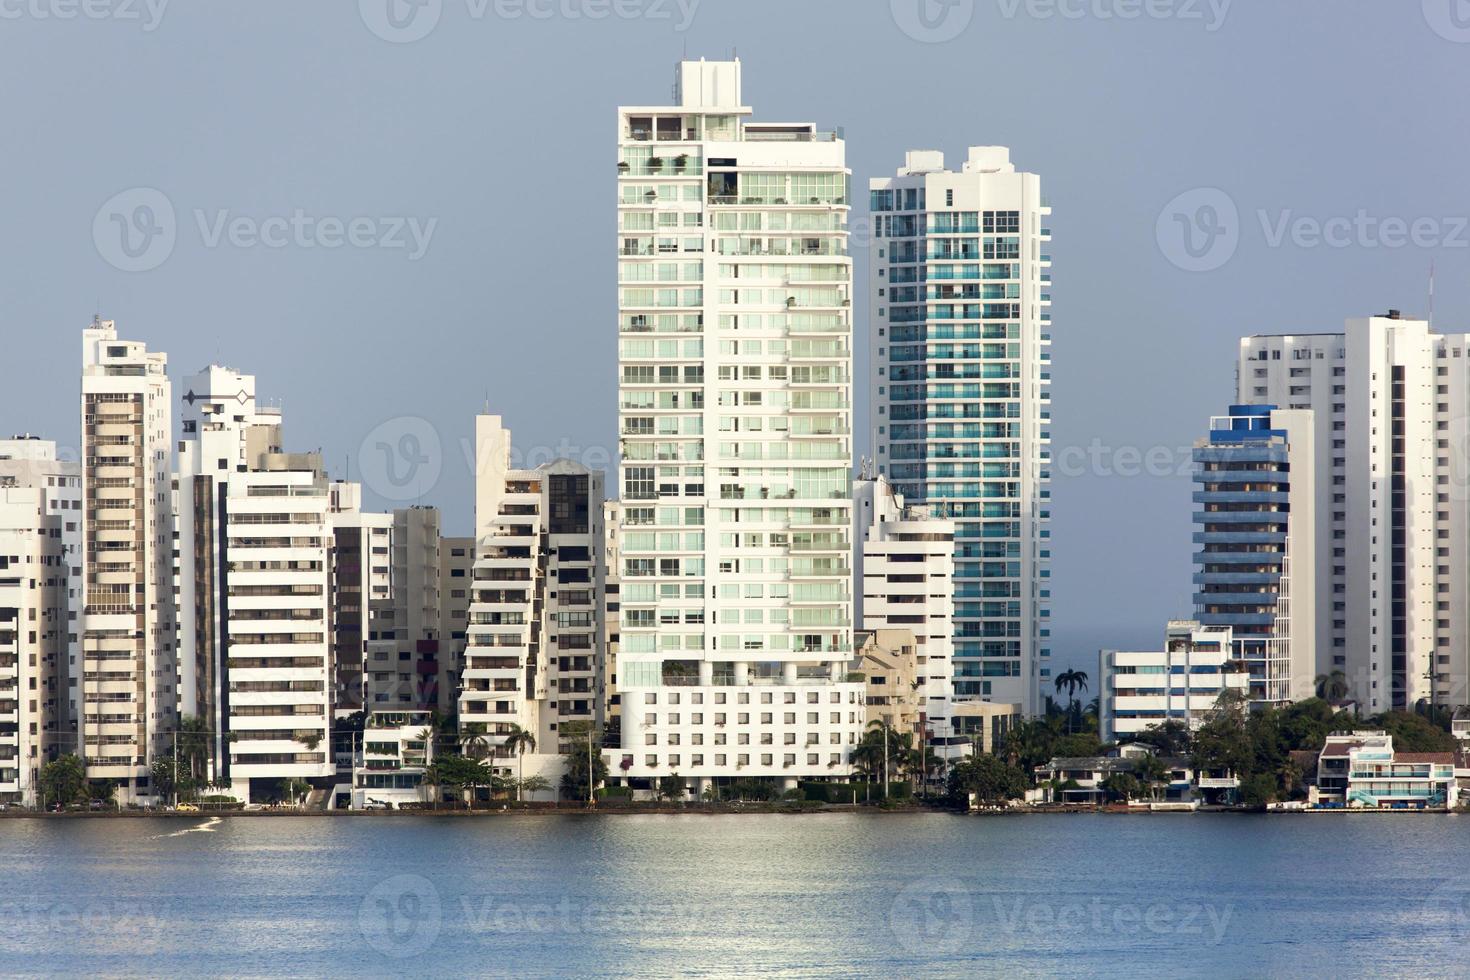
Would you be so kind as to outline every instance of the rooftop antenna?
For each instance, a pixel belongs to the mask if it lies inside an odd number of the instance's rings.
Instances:
[[[1434,300],[1434,275],[1435,267],[1433,258],[1431,258],[1429,270],[1428,289],[1428,304],[1427,325],[1428,329],[1432,334],[1433,328]]]

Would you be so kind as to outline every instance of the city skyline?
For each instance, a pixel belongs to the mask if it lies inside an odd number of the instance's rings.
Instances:
[[[1188,452],[1200,420],[1233,398],[1227,362],[1243,333],[1337,330],[1344,318],[1394,307],[1424,312],[1429,262],[1437,258],[1436,327],[1452,331],[1468,319],[1461,251],[1447,222],[1438,247],[1313,244],[1293,223],[1302,217],[1454,218],[1459,204],[1442,194],[1461,134],[1427,124],[1433,102],[1410,94],[1447,90],[1463,50],[1412,10],[1392,13],[1363,5],[1354,17],[1234,7],[1216,32],[1184,21],[1088,22],[1004,15],[980,5],[958,40],[931,44],[911,38],[889,12],[820,6],[779,12],[795,36],[840,22],[854,51],[879,44],[890,63],[920,65],[936,79],[933,109],[904,112],[856,62],[791,57],[793,37],[754,36],[748,12],[705,3],[685,32],[672,22],[607,20],[603,37],[666,43],[667,55],[606,71],[617,87],[594,97],[553,71],[527,96],[495,107],[493,132],[536,132],[549,166],[524,169],[525,151],[502,154],[442,130],[450,112],[479,105],[471,79],[506,78],[520,57],[601,59],[573,21],[468,24],[463,39],[445,25],[414,44],[386,43],[356,18],[300,14],[324,43],[323,63],[381,69],[382,82],[471,42],[499,50],[507,64],[461,70],[420,120],[369,72],[363,85],[411,146],[447,140],[492,168],[482,174],[441,162],[432,187],[411,179],[413,157],[389,146],[370,155],[394,181],[367,181],[360,165],[315,178],[341,152],[307,133],[308,122],[327,112],[342,146],[367,147],[378,130],[331,111],[347,94],[329,86],[293,108],[278,86],[257,93],[266,109],[218,133],[232,159],[188,145],[186,174],[98,113],[120,95],[102,94],[94,107],[57,85],[22,111],[67,113],[112,151],[46,161],[73,178],[64,186],[37,169],[42,158],[9,163],[47,211],[17,214],[26,249],[8,246],[15,355],[3,377],[12,427],[70,443],[52,420],[68,417],[71,394],[44,365],[70,363],[72,325],[100,310],[189,372],[215,360],[269,376],[260,397],[290,409],[298,446],[323,448],[331,475],[362,480],[377,443],[440,450],[419,472],[449,531],[468,533],[470,419],[489,400],[526,447],[592,447],[583,461],[610,470],[613,453],[611,335],[605,327],[613,286],[594,243],[566,239],[565,261],[588,286],[584,299],[562,304],[520,245],[538,232],[502,188],[526,182],[601,215],[613,177],[604,133],[620,92],[665,92],[678,48],[716,58],[737,46],[750,68],[750,98],[766,118],[816,118],[844,125],[855,182],[890,173],[905,148],[932,147],[957,160],[969,144],[1008,144],[1021,167],[1041,174],[1057,208],[1055,258],[1058,274],[1054,436],[1056,663],[1087,667],[1097,646],[1152,643],[1160,620],[1190,612],[1188,539],[1145,532],[1155,520],[1188,527]],[[1034,99],[1048,102],[1045,122],[1026,112],[1028,99],[964,103],[942,94],[955,67],[931,55],[978,43],[1002,70],[1024,70],[1012,43],[1024,39],[1095,66],[1111,85],[1071,95],[1037,74]],[[166,262],[145,271],[123,273],[98,253],[92,226],[104,203],[130,186],[160,189],[176,213],[177,236]],[[401,249],[270,249],[220,231],[221,214],[260,221],[300,209],[314,219],[360,215],[403,220]],[[1223,266],[1190,273],[1161,251],[1155,224],[1175,196],[1198,188],[1221,188],[1240,218],[1239,241]],[[124,25],[21,25],[24,30],[75,30],[100,67],[204,28],[177,10],[152,32],[125,33]],[[1330,51],[1370,53],[1396,62],[1396,71],[1379,79],[1339,78],[1329,90],[1310,73]],[[171,61],[172,75],[129,64],[139,91],[169,106],[183,126],[203,124],[207,103],[159,86],[184,68]],[[1314,41],[1261,82],[1212,74],[1240,56],[1269,57],[1278,40],[1311,30]],[[1192,84],[1172,93],[1113,70],[1113,58],[1143,53]],[[525,379],[556,371],[576,379],[577,399],[529,401]],[[1177,128],[1204,103],[1224,107],[1223,121],[1262,140],[1226,140],[1212,127]],[[1140,588],[1102,597],[1088,583],[1119,559]],[[378,508],[417,500],[416,487],[379,479]],[[857,296],[855,376],[866,376],[866,299]],[[287,166],[271,153],[271,131],[287,132],[306,149]],[[1135,356],[1151,367],[1146,384],[1114,388],[1116,373]],[[535,119],[552,103],[569,113],[569,126],[535,130]],[[46,78],[33,52],[18,49],[10,64]],[[245,14],[237,27],[246,34],[271,29],[269,16]],[[1085,43],[1105,30],[1119,53],[1103,57]],[[1148,281],[1144,306],[1113,284]],[[1343,132],[1397,150],[1364,154]],[[866,244],[855,241],[854,276],[866,278]],[[607,164],[607,182],[579,175],[586,162]],[[143,116],[139,134],[157,139],[171,131]],[[1388,118],[1371,107],[1392,96],[1403,111]],[[1168,475],[1117,476],[1147,470],[1150,450]],[[854,456],[871,453],[869,433],[857,431]],[[1191,38],[1188,56],[1157,43]],[[409,258],[435,217],[425,254]],[[835,73],[841,84],[813,87],[810,80]],[[1332,109],[1331,127],[1309,105]]]

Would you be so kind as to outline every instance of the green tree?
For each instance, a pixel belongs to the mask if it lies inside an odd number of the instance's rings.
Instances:
[[[956,802],[966,800],[969,794],[974,794],[977,800],[988,803],[1006,801],[1024,796],[1028,783],[1026,776],[1019,769],[992,755],[980,754],[963,759],[952,767],[949,777],[949,794]]]
[[[595,732],[587,722],[564,723],[559,731],[562,738],[562,754],[565,766],[560,785],[562,795],[570,800],[588,800],[591,789],[605,782],[608,774],[608,768],[602,753],[594,747],[599,743]],[[589,737],[594,748],[589,750],[588,743]],[[590,758],[590,785],[589,780],[589,754]]]
[[[1159,788],[1167,786],[1170,769],[1159,757],[1152,755],[1147,755],[1135,760],[1134,774],[1138,782],[1149,792],[1151,799],[1157,800]]]
[[[1458,744],[1449,732],[1421,715],[1409,712],[1391,711],[1374,717],[1359,727],[1381,730],[1392,736],[1395,752],[1454,752]]]
[[[42,768],[38,777],[44,801],[49,804],[56,803],[67,805],[84,801],[88,798],[84,764],[76,754],[67,754],[45,764]]]
[[[1316,694],[1317,698],[1328,700],[1340,700],[1346,697],[1350,689],[1345,672],[1339,669],[1335,669],[1328,673],[1320,674],[1315,678]]]
[[[656,792],[660,799],[680,800],[686,795],[686,787],[683,779],[676,774],[659,777]]]
[[[534,775],[523,779],[518,779],[516,783],[518,802],[523,793],[531,794],[545,792],[552,789],[552,784],[546,777],[539,775]]]
[[[1155,749],[1157,754],[1164,757],[1182,757],[1190,754],[1191,736],[1187,723],[1177,719],[1170,719],[1160,724],[1152,725],[1134,737],[1133,741],[1150,746]]]
[[[1117,772],[1107,775],[1100,785],[1109,800],[1120,802],[1126,802],[1138,796],[1141,788],[1139,781],[1133,774],[1125,772]]]
[[[518,764],[517,802],[522,802],[520,785],[524,778],[523,770],[524,756],[527,751],[534,752],[536,747],[536,739],[533,733],[517,724],[512,724],[504,742],[505,749],[517,756]]]
[[[1245,695],[1235,689],[1222,692],[1195,735],[1191,757],[1196,770],[1229,770],[1241,775],[1251,771],[1255,754],[1246,729],[1247,704]]]

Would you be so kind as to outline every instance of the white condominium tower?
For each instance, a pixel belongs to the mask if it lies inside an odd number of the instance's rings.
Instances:
[[[165,353],[150,353],[142,342],[119,340],[113,322],[96,319],[84,330],[82,379],[83,599],[80,745],[89,778],[116,780],[123,801],[149,794],[149,765],[173,725],[175,690],[171,489],[171,410]]]
[[[943,153],[911,150],[895,177],[869,180],[874,239],[870,281],[873,438],[878,468],[905,500],[955,522],[955,697],[1019,703],[1026,714],[1037,714],[1050,673],[1049,471],[1050,411],[1049,256],[1042,249],[1049,236],[1038,175],[1015,170],[1006,147],[971,147],[960,171],[945,170]]]
[[[504,743],[517,726],[535,737],[537,759],[526,775],[555,762],[563,726],[576,722],[582,737],[603,723],[602,671],[604,588],[603,568],[603,476],[574,461],[556,460],[531,470],[511,467],[511,437],[498,416],[476,417],[475,552],[459,707],[461,736],[482,739],[506,776],[519,771]]]
[[[852,651],[850,557],[851,391],[851,261],[847,253],[849,178],[842,139],[809,123],[755,123],[742,101],[740,62],[683,61],[677,68],[674,106],[622,106],[618,118],[618,248],[622,550],[619,664],[624,776],[635,781],[674,774],[694,778],[699,789],[712,777],[846,777],[849,751],[863,724],[862,685],[844,680]]]
[[[1349,319],[1343,333],[1254,336],[1241,339],[1238,373],[1238,401],[1315,412],[1317,653],[1319,672],[1342,671],[1350,693],[1370,713],[1420,704],[1459,705],[1470,701],[1470,628],[1465,597],[1470,590],[1470,511],[1467,507],[1466,431],[1470,408],[1470,334],[1433,334],[1428,323],[1391,311],[1385,316]]]
[[[73,751],[70,733],[60,730],[66,707],[66,659],[69,623],[67,597],[68,573],[60,531],[63,518],[49,506],[56,500],[44,487],[20,486],[7,477],[0,477],[0,803],[36,804],[38,768],[58,754]]]
[[[213,365],[186,381],[179,463],[180,708],[183,713],[200,717],[211,738],[212,781],[231,785],[235,795],[248,802],[276,789],[251,782],[330,777],[334,771],[330,754],[331,652],[328,631],[331,497],[319,456],[281,452],[279,411],[256,407],[254,377]]]
[[[80,462],[74,458],[62,458],[55,442],[27,434],[0,441],[0,485],[36,489],[44,492],[44,507],[47,515],[56,519],[54,530],[60,534],[60,563],[65,579],[66,610],[61,631],[63,644],[55,670],[48,682],[55,685],[54,691],[48,691],[47,702],[55,698],[55,734],[47,739],[46,750],[53,755],[77,752],[77,723],[80,713],[80,634],[82,618],[82,499]]]

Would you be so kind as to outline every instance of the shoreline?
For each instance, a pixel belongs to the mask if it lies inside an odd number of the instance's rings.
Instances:
[[[604,817],[650,815],[698,815],[800,816],[842,814],[882,816],[928,814],[973,817],[1098,815],[1168,817],[1193,815],[1198,813],[1272,817],[1323,814],[1372,815],[1453,815],[1461,811],[1445,809],[1323,809],[1276,811],[1223,807],[1186,811],[1151,811],[1147,809],[1104,807],[1039,808],[1025,807],[970,811],[941,807],[828,806],[809,808],[755,804],[732,806],[700,806],[654,805],[646,806],[562,807],[548,806],[462,809],[360,810],[294,810],[290,809],[174,811],[138,809],[60,812],[18,810],[0,811],[0,820],[44,819],[48,820],[157,818],[188,820],[223,818],[346,818],[391,819],[421,817],[468,819],[519,816],[573,816]]]

